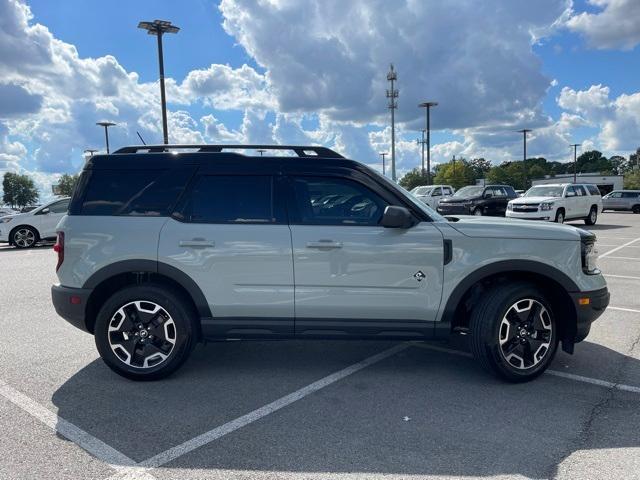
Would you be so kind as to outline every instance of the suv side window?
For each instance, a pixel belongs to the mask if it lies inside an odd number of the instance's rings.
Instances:
[[[443,194],[446,195],[451,195],[452,193],[450,188],[448,187],[443,187]]]
[[[565,196],[568,197],[573,197],[577,196],[577,194],[574,188],[574,186],[569,186],[566,188],[566,192]]]
[[[197,179],[193,187],[185,199],[180,219],[191,223],[212,223],[216,224],[241,223],[245,224],[262,223],[275,223],[273,192],[273,178],[269,176],[221,175],[205,175]]]
[[[52,213],[63,213],[67,212],[70,200],[66,199],[59,202],[54,203],[49,206],[49,211]]]
[[[640,197],[640,193],[636,192],[622,192],[622,198],[636,198]]]
[[[442,190],[439,186],[437,189],[436,187],[432,193],[432,196],[441,196],[442,194]]]
[[[574,187],[577,195],[580,196],[585,196],[587,195],[585,190],[583,186],[581,185],[575,185]]]
[[[333,177],[305,177],[292,178],[295,202],[298,208],[298,219],[294,213],[293,223],[320,225],[355,225],[374,226],[379,224],[387,203],[370,189],[358,182],[348,179]]]
[[[590,194],[593,195],[599,196],[601,195],[599,189],[594,185],[589,184],[585,185]]]
[[[496,186],[497,187],[493,187],[493,196],[499,198],[503,198],[507,196],[507,194],[506,190],[502,187]]]

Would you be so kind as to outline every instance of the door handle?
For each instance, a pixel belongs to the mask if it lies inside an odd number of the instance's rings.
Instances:
[[[207,240],[203,238],[194,238],[190,240],[183,240],[179,241],[179,246],[181,247],[200,248],[215,247],[215,242]]]
[[[315,242],[307,242],[306,246],[307,248],[326,249],[333,249],[342,248],[342,242],[337,242],[330,240],[320,240]]]

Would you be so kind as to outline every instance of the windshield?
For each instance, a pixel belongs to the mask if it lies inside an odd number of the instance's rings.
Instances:
[[[480,196],[484,189],[484,187],[478,186],[468,186],[462,188],[454,193],[452,197],[469,197]]]
[[[430,195],[431,191],[433,190],[432,187],[428,187],[422,186],[424,187],[417,187],[415,188],[410,192],[416,195]]]
[[[410,192],[390,180],[371,167],[366,166],[377,178],[396,191],[419,209],[426,213],[434,222],[446,222],[449,221],[423,202],[414,197]]]
[[[524,195],[524,197],[562,197],[564,186],[536,186],[529,189]]]

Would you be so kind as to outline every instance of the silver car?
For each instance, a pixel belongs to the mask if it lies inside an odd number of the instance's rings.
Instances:
[[[631,211],[634,213],[640,213],[640,190],[616,190],[606,195],[602,198],[603,206],[603,210],[626,211]]]

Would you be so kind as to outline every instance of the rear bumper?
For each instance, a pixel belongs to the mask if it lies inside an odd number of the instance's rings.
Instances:
[[[52,301],[57,314],[76,327],[88,333],[89,331],[86,325],[86,308],[89,297],[93,290],[91,289],[83,289],[66,287],[56,284],[51,287]]]
[[[571,295],[575,308],[577,314],[576,319],[576,326],[577,328],[575,342],[580,342],[586,338],[590,330],[591,324],[602,315],[609,304],[610,294],[606,286],[604,288],[594,291],[571,293]]]

